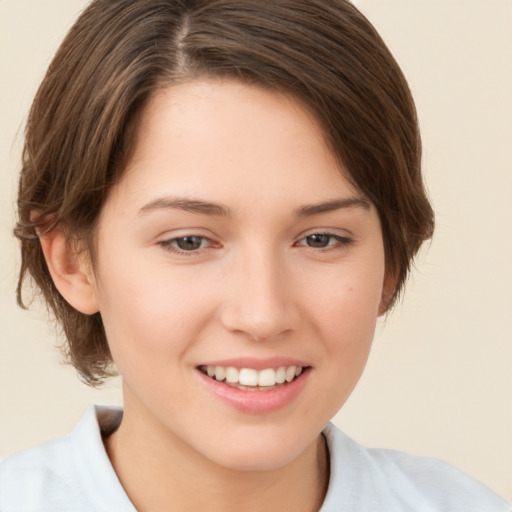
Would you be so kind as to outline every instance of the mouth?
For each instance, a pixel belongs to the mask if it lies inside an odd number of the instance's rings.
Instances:
[[[242,368],[218,366],[201,365],[197,369],[211,379],[215,381],[223,383],[230,387],[244,391],[271,391],[286,386],[296,380],[311,367],[295,366],[280,366],[276,368],[266,368],[259,370],[251,368]]]

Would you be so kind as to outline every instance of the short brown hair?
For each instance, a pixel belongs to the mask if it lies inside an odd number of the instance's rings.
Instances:
[[[71,237],[92,240],[99,213],[112,185],[120,178],[128,156],[137,116],[154,90],[183,81],[205,76],[228,77],[291,94],[312,111],[324,129],[327,140],[352,184],[377,207],[382,226],[387,272],[396,278],[397,286],[389,308],[401,291],[414,255],[433,230],[433,213],[425,193],[420,169],[421,145],[415,108],[407,83],[395,60],[369,21],[346,0],[94,0],[77,20],[55,56],[34,100],[28,120],[18,196],[18,222],[14,232],[21,242],[22,261],[18,286],[18,301],[23,307],[22,288],[25,277],[30,274],[65,332],[68,358],[85,381],[93,386],[112,373],[111,358],[100,314],[89,316],[76,311],[63,299],[52,282],[37,236],[37,230],[50,228],[41,219],[64,226]]]

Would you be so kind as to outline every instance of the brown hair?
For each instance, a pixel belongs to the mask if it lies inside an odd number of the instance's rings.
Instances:
[[[18,286],[18,301],[23,307],[22,288],[25,277],[30,274],[65,332],[68,358],[85,381],[93,386],[112,373],[111,358],[100,314],[89,316],[76,311],[61,297],[50,277],[36,232],[60,223],[73,238],[91,241],[102,206],[112,184],[119,180],[129,153],[136,117],[152,92],[161,87],[202,76],[230,77],[292,94],[313,112],[323,128],[330,147],[348,173],[347,178],[377,207],[382,225],[387,271],[398,280],[389,308],[403,287],[414,254],[433,231],[433,213],[425,194],[420,170],[421,146],[415,108],[407,83],[392,55],[368,20],[346,0],[94,0],[75,23],[55,56],[34,100],[28,121],[19,190],[16,235],[21,242],[22,261]]]

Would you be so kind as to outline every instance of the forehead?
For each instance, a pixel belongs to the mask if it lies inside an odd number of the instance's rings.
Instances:
[[[343,172],[329,148],[318,122],[300,102],[288,95],[254,86],[226,80],[202,80],[167,88],[154,93],[139,117],[132,153],[123,178],[116,188],[138,204],[154,196],[205,196],[219,202],[226,202],[235,207],[258,201],[263,205],[274,202],[310,203],[342,196],[355,195],[355,190],[343,176]]]

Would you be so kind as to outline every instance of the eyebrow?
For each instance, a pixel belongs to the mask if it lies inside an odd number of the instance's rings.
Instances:
[[[219,204],[194,199],[167,197],[154,199],[142,207],[137,214],[143,215],[155,210],[168,209],[176,209],[198,214],[227,217],[231,215],[228,208]],[[307,217],[347,208],[362,208],[368,211],[371,207],[371,203],[363,198],[355,197],[336,199],[316,204],[300,206],[296,211],[296,215],[300,217]]]
[[[371,204],[368,200],[358,197],[352,197],[348,198],[336,199],[329,201],[311,205],[307,205],[300,207],[297,211],[297,216],[306,217],[326,213],[340,209],[351,208],[362,208],[366,210],[370,210]]]
[[[198,214],[229,217],[229,209],[221,205],[200,200],[181,198],[165,197],[156,199],[148,203],[141,208],[138,213],[140,216],[155,210],[166,209],[177,209]]]

